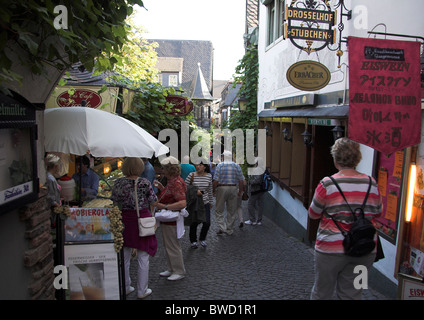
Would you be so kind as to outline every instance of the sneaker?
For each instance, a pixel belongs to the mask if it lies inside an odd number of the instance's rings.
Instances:
[[[244,224],[251,225],[256,225],[256,221],[254,222],[250,221],[252,220],[248,220],[244,222],[246,223]]]
[[[137,296],[137,298],[142,299],[148,296],[152,293],[152,290],[149,288],[147,288],[144,294],[139,296]]]
[[[198,243],[196,242],[192,242],[191,245],[192,250],[193,249],[197,249],[198,247]]]
[[[207,246],[207,245],[206,241],[202,240],[203,241],[200,241],[202,247],[206,248]]]
[[[160,276],[165,277],[169,277],[172,273],[171,272],[167,270],[167,271],[162,272],[161,271]]]
[[[262,225],[262,222],[260,221],[256,223],[258,224],[256,225]]]
[[[135,288],[131,286],[130,285],[127,289],[126,287],[126,295],[130,294],[131,293],[135,290]]]
[[[172,281],[176,281],[184,278],[186,276],[177,274],[173,274],[167,278],[168,280]]]

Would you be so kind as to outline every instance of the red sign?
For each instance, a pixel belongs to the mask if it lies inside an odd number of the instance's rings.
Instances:
[[[420,143],[421,131],[421,106],[420,83],[420,43],[418,42],[349,37],[349,138],[373,148],[385,154],[389,154]]]
[[[166,102],[172,105],[171,110],[166,113],[176,116],[181,116],[185,115],[189,113],[193,110],[193,102],[186,97],[181,96],[177,95],[168,95],[166,99]],[[165,110],[165,106],[164,106],[160,109]]]
[[[86,106],[92,108],[96,108],[101,105],[102,101],[102,97],[94,91],[87,89],[76,89],[74,93],[71,95],[66,91],[60,94],[56,100],[57,104],[62,107],[81,106],[82,100],[86,101]]]

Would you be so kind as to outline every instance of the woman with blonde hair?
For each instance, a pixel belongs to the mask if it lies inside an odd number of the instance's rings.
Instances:
[[[181,170],[178,160],[174,157],[168,157],[160,161],[162,162],[163,172],[167,180],[166,187],[156,180],[154,182],[154,186],[158,188],[160,192],[158,196],[158,201],[154,204],[157,210],[165,209],[166,210],[178,211],[186,207],[186,185],[184,181],[180,176]],[[160,273],[160,276],[167,277],[167,279],[172,281],[179,280],[185,277],[185,268],[183,258],[181,245],[178,238],[177,227],[177,222],[161,222],[161,227],[167,260],[168,268],[166,271]]]
[[[144,170],[144,162],[139,158],[126,158],[123,163],[122,167],[122,171],[125,176],[117,180],[113,186],[111,200],[120,205],[122,212],[122,219],[124,226],[123,236],[124,240],[123,248],[124,252],[125,278],[126,293],[128,294],[136,290],[131,286],[130,271],[130,265],[132,249],[137,249],[137,255],[138,270],[137,277],[137,297],[141,299],[151,294],[152,290],[148,287],[149,265],[149,255],[154,256],[157,250],[157,240],[155,235],[143,237],[139,237],[138,222],[138,218],[136,210],[136,200],[138,203],[140,217],[147,217],[151,216],[150,207],[157,199],[150,182],[145,178],[139,177]],[[135,188],[137,188],[137,200],[135,196]]]
[[[335,166],[339,171],[330,177],[324,177],[317,186],[309,210],[309,218],[320,220],[315,247],[315,281],[311,294],[311,299],[332,299],[335,288],[338,299],[361,299],[362,293],[361,289],[356,289],[354,285],[356,275],[354,270],[357,265],[362,265],[370,269],[375,259],[376,253],[375,249],[368,254],[360,257],[345,255],[343,244],[344,237],[337,224],[347,232],[351,227],[355,219],[350,209],[361,207],[366,198],[366,204],[363,210],[365,217],[370,220],[380,216],[382,211],[382,202],[376,181],[367,175],[356,170],[357,166],[362,158],[359,144],[347,138],[340,138],[333,144],[331,151]],[[345,200],[332,179],[337,182],[346,198]],[[370,186],[369,198],[365,197]]]

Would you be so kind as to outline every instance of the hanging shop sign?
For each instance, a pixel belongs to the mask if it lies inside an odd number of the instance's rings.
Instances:
[[[62,107],[81,106],[82,101],[86,101],[86,106],[91,108],[95,108],[99,107],[102,103],[102,98],[99,94],[92,90],[88,89],[71,89],[63,92],[57,97],[56,102],[58,106]]]
[[[161,107],[162,110],[167,110],[166,112],[169,114],[176,116],[181,116],[186,115],[192,111],[193,109],[193,102],[186,97],[177,95],[168,95],[166,99],[167,104],[171,104],[171,109],[167,109],[166,105]]]
[[[348,37],[349,49],[349,138],[373,148],[385,154],[389,154],[413,145],[419,144],[421,139],[420,55],[420,42]]]
[[[336,13],[332,11],[328,1],[319,0],[315,1],[301,0],[292,0],[290,6],[286,5],[285,14],[285,20],[284,33],[285,37],[290,39],[294,46],[310,54],[310,53],[324,49],[327,45],[335,42],[336,34],[336,29],[332,29],[336,23]]]
[[[288,70],[286,74],[287,79],[292,86],[300,90],[309,91],[313,91],[318,90],[325,87],[329,82],[331,78],[330,71],[322,64],[315,61],[299,61],[291,66]]]

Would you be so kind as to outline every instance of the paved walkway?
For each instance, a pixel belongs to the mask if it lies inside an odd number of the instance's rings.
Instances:
[[[146,300],[305,300],[309,298],[314,279],[313,249],[300,241],[292,237],[270,220],[264,217],[263,226],[255,226],[245,225],[241,230],[237,227],[233,235],[216,235],[217,227],[215,223],[213,208],[212,213],[212,223],[207,239],[208,247],[204,248],[191,249],[188,237],[188,226],[184,236],[181,240],[185,265],[187,273],[184,279],[177,281],[171,281],[159,276],[160,272],[166,270],[167,266],[160,227],[157,232],[158,250],[156,256],[150,259],[150,272],[149,287],[154,292]],[[388,298],[372,289],[364,290],[364,300],[384,300]],[[136,279],[136,266],[133,260],[130,271],[133,279]],[[135,291],[127,296],[128,301],[137,299]],[[245,220],[247,220],[247,212],[246,207],[244,211]],[[133,280],[133,287],[137,283]],[[244,208],[247,202],[243,202]]]

